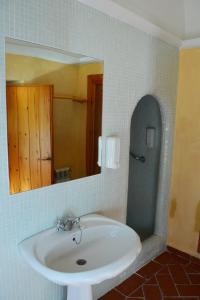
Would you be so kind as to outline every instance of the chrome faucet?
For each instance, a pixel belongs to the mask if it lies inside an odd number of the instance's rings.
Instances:
[[[71,231],[73,227],[75,224],[79,224],[80,222],[80,217],[71,217],[67,216],[60,219],[57,219],[56,227],[57,231]]]

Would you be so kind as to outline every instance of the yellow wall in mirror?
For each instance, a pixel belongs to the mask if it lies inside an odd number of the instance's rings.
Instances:
[[[93,74],[103,74],[103,64],[101,63],[95,63],[91,64],[85,64],[79,65],[78,80],[78,92],[77,96],[81,98],[86,99],[87,97],[87,76]]]
[[[76,91],[76,84],[78,76],[78,65],[66,65],[61,63],[55,62],[33,57],[17,55],[10,54],[6,54],[6,80],[18,80],[27,83],[50,84],[54,83],[54,93],[57,95],[62,95],[67,93],[67,92],[71,95],[75,95]]]
[[[69,65],[33,57],[10,54],[6,54],[6,80],[17,80],[25,83],[44,84],[54,84],[54,95],[58,96],[63,95],[69,95],[79,97],[82,99],[87,99],[87,76],[91,74],[103,74],[103,63],[70,64]],[[70,167],[72,171],[71,175],[72,179],[86,176],[85,154],[86,142],[86,103],[82,104],[64,99],[55,99],[53,104],[54,116],[54,168],[57,169],[65,167]]]
[[[200,257],[197,251],[200,228],[200,49],[185,49],[180,51],[179,80],[176,113],[176,125],[174,149],[172,182],[171,195],[171,204],[169,218],[169,227],[168,244],[176,248],[194,255]]]

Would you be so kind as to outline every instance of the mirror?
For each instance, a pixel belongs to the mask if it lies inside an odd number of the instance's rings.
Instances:
[[[84,177],[101,173],[100,168],[97,164],[98,156],[98,137],[101,136],[102,124],[103,74],[103,62],[97,59],[67,52],[63,52],[33,44],[9,39],[6,43],[6,91],[7,113],[8,143],[9,176],[10,182],[10,193],[12,194]]]

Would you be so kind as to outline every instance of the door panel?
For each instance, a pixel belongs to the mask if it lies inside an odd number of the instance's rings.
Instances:
[[[18,119],[16,111],[17,112],[18,111],[17,104],[17,88],[7,88],[7,112],[9,117],[8,128],[8,145],[9,167],[10,189],[11,193],[17,193],[21,191],[20,186],[19,165],[19,156],[18,135]]]
[[[50,87],[43,86],[45,87],[40,87],[40,100],[39,111],[40,119],[39,117],[40,127],[40,139],[41,161],[41,174],[42,186],[47,186],[51,184],[52,180],[52,143],[51,124],[52,120],[51,115],[52,115],[51,102],[51,89],[48,88]]]
[[[24,191],[52,184],[52,128],[51,124],[52,120],[52,86],[8,86],[7,89],[8,136],[9,154],[10,186],[10,192],[15,193],[20,191]]]
[[[32,88],[28,88],[29,108],[29,121],[30,143],[30,161],[31,183],[31,188],[34,189],[38,188],[42,186],[41,181],[41,175],[40,148],[40,137],[39,116],[39,98],[40,92],[38,88],[36,87],[30,87]]]
[[[30,161],[29,142],[30,138],[29,133],[29,122],[28,109],[29,111],[28,102],[28,89],[24,87],[18,87],[17,90],[17,94],[18,116],[18,130],[19,152],[19,157],[20,183],[21,191],[26,191],[31,189],[30,167]]]

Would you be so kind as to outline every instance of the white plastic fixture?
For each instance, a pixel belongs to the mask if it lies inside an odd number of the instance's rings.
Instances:
[[[102,138],[103,137],[99,136],[98,141],[98,162],[97,163],[100,168],[102,165],[102,142],[103,144]]]
[[[92,300],[92,285],[97,284],[107,279],[115,277],[129,267],[137,257],[141,250],[141,244],[140,239],[135,231],[126,225],[111,219],[95,214],[85,216],[81,217],[80,225],[82,230],[78,226],[69,231],[57,232],[55,228],[48,229],[37,234],[23,241],[19,244],[20,252],[30,266],[42,275],[51,281],[60,285],[68,286],[67,293],[67,300]]]
[[[106,137],[106,141],[105,150],[106,154],[105,165],[106,167],[111,169],[115,169],[119,168],[120,164],[120,138],[117,136],[108,136],[110,137]]]

